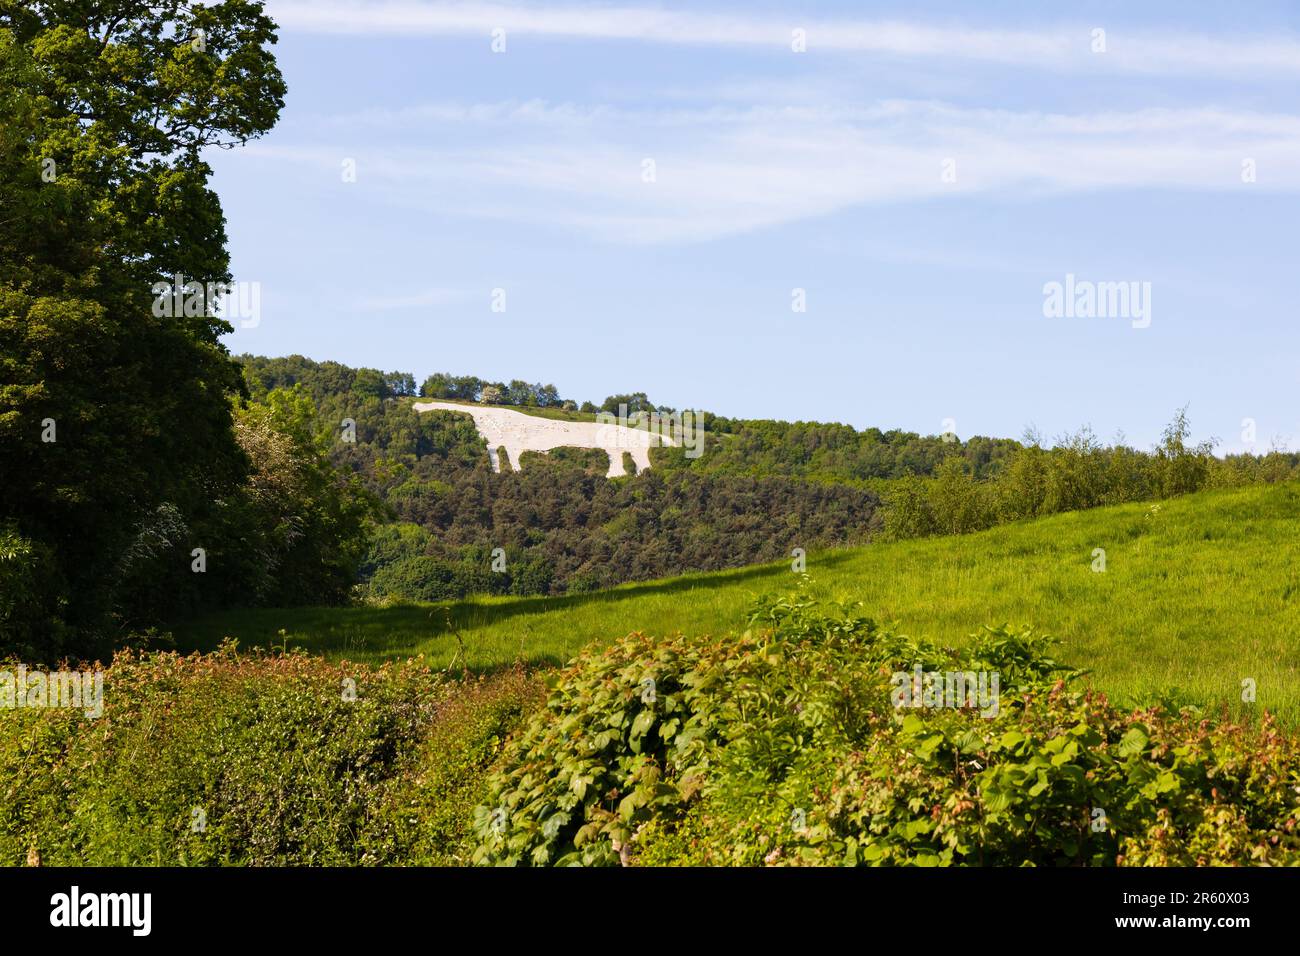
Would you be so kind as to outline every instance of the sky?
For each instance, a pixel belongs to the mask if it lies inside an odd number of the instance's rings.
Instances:
[[[426,376],[436,371],[548,383],[577,401],[642,390],[658,403],[737,417],[844,422],[859,427],[1018,437],[1031,425],[1049,439],[1083,427],[1148,448],[1177,408],[1187,405],[1196,438],[1218,437],[1222,452],[1300,446],[1300,327],[1295,291],[1300,272],[1300,3],[766,3],[466,3],[266,0],[281,33],[276,53],[289,89],[279,126],[259,140],[209,157],[227,217],[234,278],[260,290],[258,317],[244,316],[226,342],[234,353],[305,356]],[[1053,283],[1070,307],[1051,307]]]

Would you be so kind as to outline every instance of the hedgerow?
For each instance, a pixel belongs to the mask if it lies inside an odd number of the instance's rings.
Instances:
[[[1120,710],[1052,656],[1054,642],[1029,630],[987,628],[960,654],[879,625],[855,607],[823,608],[801,594],[756,604],[741,635],[652,640],[636,633],[605,649],[591,648],[558,674],[544,706],[538,680],[517,669],[485,679],[453,679],[414,659],[373,669],[289,654],[121,652],[106,671],[103,716],[56,708],[0,709],[0,862],[11,864],[393,864],[1014,865],[1300,864],[1300,744],[1265,716],[1245,727],[1165,704]],[[915,669],[998,674],[997,706],[895,707],[895,698]]]
[[[636,633],[608,648],[588,650],[557,676],[546,707],[536,713],[491,781],[488,800],[476,810],[477,862],[499,864],[1109,865],[1299,863],[1300,748],[1295,738],[1280,734],[1266,715],[1251,729],[1160,705],[1124,712],[1051,657],[1052,641],[1029,630],[985,629],[961,655],[906,637],[850,608],[824,609],[801,595],[757,604],[745,632],[737,637],[652,640]],[[992,718],[972,708],[894,707],[892,676],[920,666],[926,671],[996,672],[1000,678],[999,708]]]
[[[469,838],[472,809],[505,736],[538,699],[536,680],[517,670],[488,679],[453,680],[414,660],[374,668],[330,663],[301,652],[242,655],[229,646],[210,655],[120,652],[104,673],[104,713],[95,719],[73,709],[0,709],[0,863],[59,865],[340,865],[452,861]]]

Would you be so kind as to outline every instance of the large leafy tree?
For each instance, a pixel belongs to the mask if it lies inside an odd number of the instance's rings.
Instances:
[[[230,281],[224,219],[204,151],[235,147],[273,127],[286,89],[271,52],[276,29],[259,4],[235,0],[212,4],[77,0],[37,3],[0,0],[0,448],[0,530],[15,542],[7,553],[47,556],[44,621],[59,619],[84,640],[110,627],[116,588],[144,543],[164,539],[177,546],[197,517],[244,478],[249,465],[232,429],[230,400],[242,381],[218,337],[231,328],[208,308],[193,316],[155,316],[153,286],[179,275],[202,284]],[[19,634],[17,623],[0,616],[0,644],[44,654],[87,647],[41,645],[55,639],[53,628]],[[0,560],[0,588],[17,575]],[[24,596],[27,621],[35,598]]]

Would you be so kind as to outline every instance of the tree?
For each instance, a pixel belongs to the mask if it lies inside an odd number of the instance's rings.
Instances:
[[[232,327],[217,316],[209,285],[230,281],[224,219],[201,150],[233,147],[272,128],[286,91],[270,49],[275,28],[258,3],[234,0],[208,6],[186,3],[152,5],[131,1],[24,3],[0,0],[0,440],[6,451],[0,462],[0,524],[50,558],[52,574],[63,582],[58,604],[86,648],[109,633],[119,585],[141,543],[184,538],[188,522],[241,482],[249,465],[232,431],[230,397],[241,393],[240,374],[218,338]],[[179,277],[203,290],[198,314],[168,315],[156,287]],[[0,642],[17,646],[26,639],[12,630]]]
[[[621,406],[625,406],[629,415],[638,412],[652,412],[656,410],[655,405],[650,402],[645,392],[616,395],[607,397],[601,406],[600,410],[618,414]]]
[[[359,479],[336,472],[326,456],[326,443],[318,437],[316,407],[300,384],[291,390],[272,390],[265,404],[250,404],[236,415],[236,437],[254,465],[249,481],[229,500],[212,524],[215,537],[223,541],[232,560],[228,600],[248,603],[288,605],[341,603],[346,600],[366,550],[371,522],[380,515],[379,502],[364,490]],[[257,553],[249,553],[244,542],[260,542]],[[240,514],[243,522],[227,520],[225,514]],[[258,581],[257,588],[249,592],[246,581]]]
[[[1174,417],[1162,433],[1162,439],[1155,449],[1156,479],[1161,497],[1167,498],[1196,491],[1203,487],[1208,475],[1211,455],[1217,440],[1211,439],[1189,447],[1191,430],[1186,405],[1176,412]]]
[[[434,398],[448,398],[452,397],[451,391],[452,387],[452,377],[446,373],[434,373],[426,378],[420,388],[419,394],[423,397]]]
[[[503,403],[518,406],[532,406],[537,405],[535,387],[522,380],[515,379],[509,382],[504,391]]]

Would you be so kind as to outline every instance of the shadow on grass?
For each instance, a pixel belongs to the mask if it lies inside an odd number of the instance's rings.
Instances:
[[[449,657],[458,648],[452,633],[497,625],[505,621],[594,606],[614,608],[621,603],[646,597],[703,592],[732,587],[739,582],[790,577],[787,564],[767,564],[627,585],[608,590],[556,596],[535,596],[502,600],[464,599],[450,602],[373,607],[365,606],[244,609],[222,612],[177,626],[175,635],[180,651],[213,651],[225,637],[235,637],[242,646],[287,646],[362,662],[373,662],[425,652]],[[537,665],[556,665],[566,663],[570,655],[548,647],[525,648],[521,638],[518,659]],[[834,567],[853,558],[854,551],[848,548],[818,555],[816,568]],[[501,661],[480,665],[473,662],[471,652],[470,673],[486,672],[504,665]],[[630,629],[652,630],[656,622],[647,620]],[[578,636],[580,644],[603,635]],[[739,627],[739,620],[725,624]],[[520,638],[527,637],[526,625]],[[604,637],[622,636],[611,632]]]

